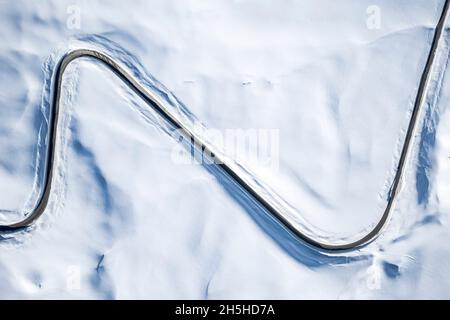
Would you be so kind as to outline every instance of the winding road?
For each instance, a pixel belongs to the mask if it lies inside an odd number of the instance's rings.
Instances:
[[[14,231],[28,227],[45,212],[50,197],[55,164],[55,150],[60,109],[61,91],[64,72],[71,62],[82,57],[88,57],[103,63],[134,91],[165,120],[185,138],[205,154],[258,203],[290,231],[294,235],[308,244],[325,251],[340,251],[358,248],[367,244],[375,239],[385,225],[393,209],[398,194],[401,189],[403,176],[413,140],[419,117],[426,94],[427,85],[430,78],[432,68],[449,9],[450,0],[446,0],[438,23],[436,27],[429,55],[421,77],[413,109],[396,172],[389,195],[387,205],[379,221],[368,233],[357,240],[352,242],[335,244],[322,242],[307,235],[297,228],[287,217],[271,200],[259,192],[233,169],[221,155],[210,145],[173,115],[166,103],[156,94],[149,90],[141,84],[123,67],[107,54],[91,49],[77,49],[66,54],[59,62],[56,68],[53,86],[53,92],[51,113],[49,125],[49,134],[50,140],[47,148],[46,167],[44,175],[44,189],[34,209],[26,215],[23,220],[7,225],[0,225],[0,231]]]

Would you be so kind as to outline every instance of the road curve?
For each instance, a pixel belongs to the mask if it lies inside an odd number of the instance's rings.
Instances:
[[[21,221],[6,225],[0,225],[0,231],[15,231],[29,226],[43,214],[48,204],[52,186],[52,179],[54,172],[55,152],[60,106],[60,102],[63,74],[69,64],[78,58],[89,57],[103,63],[134,91],[165,120],[176,129],[189,141],[206,155],[210,155],[215,163],[258,203],[288,229],[292,234],[308,244],[325,251],[339,251],[355,249],[365,245],[374,240],[379,234],[389,217],[401,187],[403,174],[426,91],[427,84],[430,77],[431,71],[449,8],[450,0],[446,0],[438,23],[436,27],[430,52],[421,78],[413,110],[405,138],[397,169],[389,195],[387,205],[380,219],[370,232],[353,242],[335,244],[322,242],[305,234],[290,222],[282,211],[277,208],[271,201],[257,191],[226,163],[225,159],[221,159],[221,155],[211,146],[199,136],[187,127],[173,115],[163,100],[143,86],[127,71],[105,53],[91,49],[79,49],[69,52],[59,61],[55,73],[51,112],[49,126],[49,138],[44,179],[44,190],[39,199],[35,208]]]

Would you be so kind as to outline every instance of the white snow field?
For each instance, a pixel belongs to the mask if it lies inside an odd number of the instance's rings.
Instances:
[[[256,161],[250,157],[239,158],[243,174],[260,183],[272,199],[281,199],[285,207],[290,209],[299,229],[315,238],[330,242],[355,240],[370,230],[378,221],[384,211],[419,84],[444,1],[416,0],[312,0],[284,1],[238,0],[108,1],[0,1],[0,222],[17,221],[34,206],[42,189],[52,73],[58,60],[70,49],[89,47],[102,50],[121,61],[150,88],[158,88],[179,116],[206,136],[206,128],[226,132],[230,130],[265,130],[276,134],[270,160]],[[87,58],[70,64],[65,76],[56,160],[57,170],[47,211],[30,230],[0,235],[0,298],[119,298],[213,298],[450,298],[450,249],[447,245],[450,239],[450,75],[447,68],[450,34],[446,28],[441,40],[402,188],[391,217],[379,238],[360,250],[334,254],[320,252],[295,239],[212,168],[193,163],[181,163],[174,158],[178,145],[167,133],[166,124],[107,68]]]

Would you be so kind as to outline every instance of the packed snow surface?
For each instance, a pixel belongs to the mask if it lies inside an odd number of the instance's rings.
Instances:
[[[288,209],[298,228],[317,239],[332,242],[355,240],[369,231],[378,221],[384,211],[420,81],[444,0],[386,0],[216,1],[184,0],[162,1],[0,1],[0,222],[16,221],[33,208],[42,191],[53,73],[63,54],[75,48],[94,48],[109,54],[170,105],[174,114],[201,134],[239,132],[272,134],[270,158],[260,161],[245,156],[238,159],[242,175],[258,183],[267,195]],[[364,249],[331,255],[320,252],[296,240],[215,169],[192,161],[176,161],[184,149],[171,137],[166,123],[106,67],[86,57],[70,64],[64,77],[56,160],[57,170],[48,209],[32,229],[0,236],[0,298],[450,298],[450,250],[447,245],[450,240],[450,76],[447,69],[450,36],[446,28],[440,42],[402,189],[391,218],[381,236]]]

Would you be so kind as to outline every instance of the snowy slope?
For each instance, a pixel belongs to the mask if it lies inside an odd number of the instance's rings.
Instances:
[[[177,114],[199,128],[230,129],[278,129],[279,136],[278,167],[240,159],[252,175],[293,208],[300,227],[323,239],[353,239],[375,224],[384,207],[419,82],[443,1],[379,1],[380,29],[367,28],[368,10],[373,1],[307,1],[288,1],[281,7],[270,1],[143,1],[130,8],[118,1],[102,6],[100,1],[50,1],[45,4],[0,1],[1,30],[0,57],[0,204],[2,221],[13,221],[19,217],[12,212],[32,207],[42,187],[42,153],[45,149],[48,81],[56,61],[70,48],[93,46],[134,64],[139,61],[143,81],[150,74],[163,83],[188,109],[178,105]],[[223,177],[198,165],[173,162],[174,142],[168,137],[158,116],[106,69],[89,59],[72,64],[66,75],[57,159],[58,173],[48,210],[32,231],[6,236],[0,242],[0,298],[256,298],[447,297],[449,283],[445,274],[448,252],[433,234],[437,232],[448,238],[449,205],[445,203],[448,123],[448,75],[445,71],[449,48],[443,44],[428,98],[431,115],[424,114],[425,130],[415,146],[405,189],[384,236],[361,251],[329,256],[302,245],[238,194]],[[74,10],[80,12],[80,29],[70,23]]]

